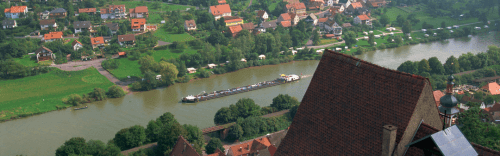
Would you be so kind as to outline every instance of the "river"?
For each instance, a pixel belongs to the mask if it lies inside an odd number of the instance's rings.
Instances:
[[[181,124],[191,124],[203,128],[213,126],[213,118],[217,110],[235,103],[239,98],[252,98],[259,106],[268,106],[278,94],[288,94],[301,100],[307,88],[312,77],[308,77],[294,83],[286,84],[211,100],[193,104],[181,104],[180,99],[184,96],[200,93],[202,91],[210,91],[219,90],[242,86],[275,79],[281,74],[294,74],[313,75],[319,61],[297,61],[284,64],[261,67],[254,67],[195,81],[190,83],[178,84],[168,87],[145,92],[138,92],[121,98],[102,101],[88,104],[88,109],[75,111],[70,109],[62,110],[16,120],[0,123],[0,156],[10,156],[18,154],[44,156],[53,156],[57,148],[72,137],[83,137],[87,140],[92,139],[100,140],[106,143],[110,139],[121,129],[135,125],[147,126],[148,121],[153,120],[166,112],[171,112]],[[356,57],[388,68],[395,69],[403,62],[407,60],[415,61],[436,56],[443,63],[451,54],[457,57],[461,54],[469,52],[475,53],[486,51],[488,45],[495,45],[500,46],[500,33],[484,33],[471,38],[451,39],[445,42],[437,42],[407,46],[364,53]]]

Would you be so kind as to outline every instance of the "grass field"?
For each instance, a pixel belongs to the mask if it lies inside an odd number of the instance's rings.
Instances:
[[[37,64],[35,59],[33,60],[31,60],[31,56],[35,56],[33,55],[24,55],[24,56],[20,58],[16,58],[14,59],[15,61],[16,62],[28,67],[33,67],[38,66],[38,62]]]
[[[175,34],[168,32],[167,32],[162,28],[160,28],[156,30],[154,34],[155,36],[161,38],[159,39],[166,42],[183,41],[190,41],[195,39],[195,38],[191,36],[191,35],[187,33],[179,34]]]
[[[109,70],[107,70],[117,78],[121,80],[127,79],[127,76],[131,76],[142,77],[143,75],[140,70],[140,65],[138,64],[138,60],[133,61],[127,58],[119,58],[121,59],[117,59],[120,63],[119,67],[117,69],[113,69]]]
[[[335,39],[320,39],[320,45],[323,45],[332,43],[339,42]]]
[[[89,93],[95,88],[102,88],[106,90],[114,84],[98,72],[95,68],[92,67],[84,70],[67,72],[56,69],[48,73],[19,79],[0,81],[0,120],[8,119],[14,116],[24,114],[38,113],[56,110],[56,106],[69,106],[61,102],[61,99],[71,94],[78,94]]]
[[[151,16],[151,12],[164,11],[184,10],[186,10],[186,8],[195,8],[192,6],[187,6],[171,4],[160,3],[161,5],[161,7],[157,7],[154,2],[150,2],[132,1],[113,1],[113,4],[116,5],[125,5],[126,9],[127,7],[127,13],[129,8],[130,9],[137,7],[135,6],[147,6],[150,14]]]
[[[163,57],[167,59],[172,58],[176,58],[180,56],[180,55],[184,53],[191,54],[197,53],[197,50],[191,49],[192,48],[188,48],[183,51],[185,52],[180,53],[176,53],[170,52],[170,50],[169,49],[163,50],[155,50],[152,56],[153,56],[156,62],[161,61],[159,60]]]
[[[161,14],[150,14],[148,19],[147,22],[151,24],[158,24],[163,20],[165,20],[159,15]]]

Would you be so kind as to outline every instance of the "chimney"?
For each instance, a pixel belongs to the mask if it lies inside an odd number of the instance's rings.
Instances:
[[[383,125],[383,129],[382,148],[382,156],[392,156],[393,151],[395,147],[395,143],[396,137],[397,127],[393,125],[385,125],[384,127]]]
[[[242,147],[240,147],[240,151],[242,151]]]

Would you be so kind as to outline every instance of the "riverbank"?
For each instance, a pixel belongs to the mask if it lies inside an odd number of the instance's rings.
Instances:
[[[73,94],[85,94],[90,92],[95,88],[100,88],[106,90],[114,84],[98,72],[94,67],[79,71],[73,71],[69,72],[56,69],[48,73],[19,79],[0,81],[0,108],[0,122],[10,121],[10,120],[44,113],[67,108],[72,106],[63,103],[61,99]]]

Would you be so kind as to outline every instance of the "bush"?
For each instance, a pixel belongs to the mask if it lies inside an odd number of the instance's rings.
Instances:
[[[377,47],[380,49],[386,49],[387,48],[385,44],[381,44]]]
[[[125,93],[122,88],[116,85],[112,85],[114,86],[109,87],[107,94],[109,97],[113,98],[117,98],[125,96]]]
[[[67,102],[68,104],[72,104],[72,105],[76,106],[82,103],[83,99],[82,96],[81,96],[77,94],[72,94],[68,96]]]
[[[88,94],[90,98],[92,98],[97,101],[99,101],[103,100],[107,98],[106,93],[103,89],[99,88],[94,88],[94,91],[89,93],[90,94]]]
[[[142,89],[142,87],[141,83],[136,81],[137,82],[133,82],[132,85],[132,90],[133,90],[137,91]]]
[[[226,140],[233,141],[241,139],[243,136],[243,131],[242,127],[238,124],[233,125],[231,128],[230,128],[226,138]]]
[[[206,78],[210,77],[211,73],[212,72],[208,71],[204,68],[200,68],[197,72],[196,75],[201,78]]]
[[[221,150],[221,151],[225,151],[225,150],[220,139],[218,138],[211,138],[209,142],[206,146],[206,148],[205,146],[206,152],[207,154],[211,154],[215,153],[215,152],[217,148]]]
[[[101,63],[102,67],[105,69],[115,69],[119,67],[120,63],[119,61],[115,59],[110,59],[112,60],[106,60]]]
[[[216,74],[222,74],[226,73],[225,66],[223,67],[219,66],[212,71]],[[253,63],[258,62],[260,61],[256,61]]]

